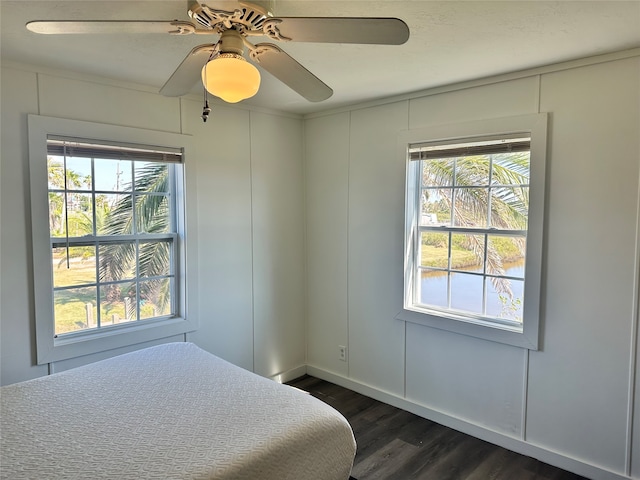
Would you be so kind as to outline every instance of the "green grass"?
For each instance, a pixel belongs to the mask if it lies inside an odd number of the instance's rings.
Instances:
[[[54,295],[55,334],[67,333],[88,328],[87,321],[87,303],[91,304],[91,310],[94,321],[94,326],[98,317],[97,312],[97,290],[96,286],[57,290]],[[96,282],[95,258],[93,257],[80,261],[80,259],[72,259],[71,268],[67,268],[66,258],[62,256],[56,256],[53,261],[53,273],[54,287],[72,286]],[[119,319],[125,319],[125,311],[124,302],[114,302],[101,305],[101,325],[112,325],[112,315],[116,314]],[[140,308],[141,319],[154,317],[154,305],[146,301]]]
[[[448,268],[448,235],[445,233],[423,233],[421,239],[421,265],[425,267],[444,268]],[[458,269],[481,267],[481,264],[472,251],[467,248],[465,244],[464,235],[455,234],[452,236],[451,253],[451,268]],[[516,262],[522,260],[523,254],[518,244],[510,238],[490,235],[489,240],[497,252],[504,264]]]
[[[54,287],[58,287],[91,283],[95,283],[96,274],[94,262],[83,262],[80,264],[77,262],[72,263],[70,268],[68,269],[65,261],[60,265],[54,262],[53,267],[53,273]]]
[[[422,247],[421,265],[426,267],[447,268],[448,264],[448,257],[449,253],[447,248],[423,244]],[[452,258],[452,268],[458,269],[471,267],[478,265],[477,257],[470,251],[462,249],[452,248],[451,254]]]

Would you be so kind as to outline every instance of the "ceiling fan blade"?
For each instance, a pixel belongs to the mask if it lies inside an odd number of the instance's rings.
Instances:
[[[405,22],[397,18],[334,17],[280,17],[266,20],[264,26],[264,30],[267,35],[275,39],[291,40],[297,42],[337,43],[396,45],[404,44],[409,39],[409,28]]]
[[[198,46],[192,49],[160,90],[161,95],[172,97],[181,96],[189,93],[196,83],[200,80],[202,68],[206,64],[208,60],[217,50],[218,44],[208,44]]]
[[[325,100],[332,96],[333,90],[294,59],[275,45],[266,44],[257,44],[250,54],[251,58],[256,61],[259,65],[306,99],[312,102],[317,102]]]
[[[143,33],[185,34],[194,33],[196,29],[195,25],[190,22],[184,21],[104,21],[96,20],[94,21],[34,21],[26,23],[26,28],[34,33],[43,34],[120,34]]]

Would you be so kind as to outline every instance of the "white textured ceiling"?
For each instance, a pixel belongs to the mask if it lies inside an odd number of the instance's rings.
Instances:
[[[405,45],[396,46],[317,44],[289,42],[279,45],[333,89],[334,96],[322,103],[310,103],[264,72],[260,92],[247,103],[295,113],[308,113],[344,105],[599,54],[640,47],[640,0],[626,1],[444,1],[410,0],[346,1],[272,0],[274,16],[376,16],[401,18],[410,26],[410,38]],[[112,35],[38,35],[25,30],[25,22],[33,20],[188,20],[186,0],[103,1],[99,0],[68,1],[50,0],[1,0],[1,59],[101,76],[160,88],[190,50],[196,45],[215,42],[218,36]],[[192,92],[202,94],[202,87],[196,87]],[[214,6],[215,0],[202,1]]]

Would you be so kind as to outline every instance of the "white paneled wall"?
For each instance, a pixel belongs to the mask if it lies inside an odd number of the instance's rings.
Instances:
[[[402,306],[403,251],[404,165],[397,161],[397,131],[407,128],[408,102],[401,102],[351,112],[349,161],[348,238],[349,366],[350,378],[394,394],[403,394],[404,352],[404,323],[392,319]]]
[[[0,86],[1,121],[0,154],[0,217],[1,221],[0,232],[0,327],[1,374],[3,383],[13,383],[47,374],[47,366],[35,366],[35,344],[33,314],[34,310],[30,228],[30,201],[28,191],[29,179],[27,139],[27,113],[38,113],[36,76],[27,72],[15,71],[10,75],[2,75]]]
[[[201,121],[202,101],[182,100],[182,114],[184,129],[194,135],[198,152],[198,191],[199,271],[199,302],[200,328],[198,332],[188,335],[201,347],[243,368],[253,370],[253,308],[251,216],[251,160],[249,120],[250,112],[245,110],[216,106],[206,123]]]
[[[530,363],[527,437],[532,441],[618,471],[623,470],[626,454],[627,408],[633,316],[634,282],[637,269],[636,265],[638,185],[638,113],[640,81],[637,58],[610,64],[603,64],[543,76],[541,86],[541,108],[552,113],[549,164],[547,231],[548,243],[545,282],[543,351],[531,353]]]
[[[410,101],[410,119],[409,128],[417,128],[430,125],[439,125],[501,117],[513,116],[538,112],[538,100],[539,82],[538,75],[514,80],[501,82],[415,98]]]
[[[33,287],[32,282],[30,212],[26,113],[193,135],[197,157],[185,159],[188,168],[197,168],[197,209],[186,214],[197,218],[198,282],[188,287],[198,289],[198,305],[188,305],[188,314],[199,317],[200,330],[186,335],[187,339],[232,362],[266,376],[303,373],[305,361],[303,175],[302,118],[275,113],[253,113],[249,110],[215,103],[208,122],[204,124],[201,119],[202,104],[196,100],[163,97],[150,88],[127,85],[96,78],[74,78],[69,72],[39,71],[37,67],[2,64],[2,75],[1,240],[1,291],[2,384],[12,383],[87,363],[123,352],[111,351],[56,364],[35,367]]]
[[[633,379],[636,349],[638,285],[638,206],[640,163],[640,58],[636,55],[599,63],[543,69],[518,77],[512,76],[458,88],[443,89],[385,104],[317,115],[305,120],[307,194],[311,198],[307,210],[307,230],[332,232],[324,243],[308,239],[310,257],[342,259],[347,250],[347,299],[343,291],[309,289],[308,368],[313,373],[522,452],[593,478],[640,478],[640,422],[631,420],[632,409],[637,419],[640,405]],[[404,324],[393,318],[402,306],[402,257],[404,182],[404,162],[398,162],[395,147],[399,130],[540,112],[550,113],[541,310],[541,350],[531,351],[413,324]],[[321,169],[328,148],[322,141],[336,136],[336,125],[344,126],[349,116],[349,140],[341,130],[340,141],[333,144],[331,170],[341,203],[348,189],[347,228],[340,227],[345,215],[334,200],[321,204],[317,192],[332,190],[330,178],[313,174]],[[345,270],[325,268],[308,272],[309,285],[342,283]],[[336,369],[335,342],[343,340],[345,325],[348,329],[349,366]],[[325,306],[348,303],[347,318]]]
[[[181,132],[179,99],[160,96],[150,91],[136,90],[129,88],[118,88],[100,83],[78,80],[47,74],[38,74],[38,103],[40,115],[119,125],[171,132]]]
[[[348,363],[339,359],[338,346],[348,346],[347,259],[347,244],[344,240],[347,235],[348,222],[349,128],[350,114],[345,113],[308,120],[305,128],[314,131],[319,129],[325,132],[326,136],[306,136],[305,151],[305,175],[307,286],[307,337],[314,340],[308,343],[307,359],[310,364],[321,364],[328,370],[346,376]]]
[[[485,427],[519,439],[522,433],[523,395],[523,376],[526,352],[519,348],[413,324],[407,324],[406,399],[447,415]]]
[[[251,112],[252,219],[254,311],[254,371],[265,376],[279,374],[305,363],[304,280],[304,222],[303,181],[301,157],[302,153],[302,124],[298,119],[280,118],[268,114]]]

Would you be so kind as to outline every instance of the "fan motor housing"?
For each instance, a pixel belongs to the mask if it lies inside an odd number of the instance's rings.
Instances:
[[[238,31],[233,29],[229,30],[226,30],[222,32],[219,42],[219,48],[221,53],[233,53],[242,56],[244,52],[244,40],[242,36]]]
[[[214,1],[213,3],[209,4],[194,2],[190,5],[188,13],[190,17],[202,27],[220,32],[230,29],[234,29],[245,35],[250,32],[258,32],[262,30],[264,22],[273,15],[266,6],[245,2]],[[266,4],[271,2],[262,2]]]

